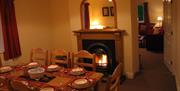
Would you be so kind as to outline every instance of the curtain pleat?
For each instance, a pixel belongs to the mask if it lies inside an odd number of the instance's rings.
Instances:
[[[4,41],[4,49],[5,47],[4,58],[6,60],[11,59],[21,56],[21,50],[19,40],[18,31],[16,21],[15,10],[14,6],[14,2],[13,1],[15,0],[0,0],[0,11],[2,23],[2,29]]]

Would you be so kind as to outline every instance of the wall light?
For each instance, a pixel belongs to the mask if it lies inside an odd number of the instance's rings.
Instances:
[[[172,0],[163,0],[163,2],[173,3],[172,2]]]
[[[107,0],[110,2],[112,2],[112,0]]]
[[[156,27],[162,27],[163,16],[162,18],[162,16],[158,16],[157,18],[157,22]]]
[[[162,21],[163,20],[162,16],[158,16],[157,19],[157,21]]]

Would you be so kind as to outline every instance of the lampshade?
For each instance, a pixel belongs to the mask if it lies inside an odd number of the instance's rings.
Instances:
[[[157,19],[157,21],[162,21],[164,19],[160,16],[158,16]]]
[[[171,3],[173,1],[171,0],[163,0],[163,2],[167,2]]]

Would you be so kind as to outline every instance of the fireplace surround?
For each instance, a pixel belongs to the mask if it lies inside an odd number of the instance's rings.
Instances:
[[[73,31],[77,38],[78,51],[79,50],[86,50],[90,52],[91,53],[95,53],[97,55],[97,59],[101,59],[100,60],[101,61],[97,66],[97,71],[107,72],[108,74],[112,74],[116,66],[119,62],[123,63],[123,44],[122,33],[125,31],[117,29],[108,30],[94,29],[92,30],[81,30]],[[103,59],[107,59],[107,62],[103,63]],[[108,64],[105,64],[106,63]]]
[[[116,59],[115,56],[115,41],[113,40],[102,40],[84,39],[83,41],[82,39],[82,44],[83,50],[86,50],[90,52],[91,53],[95,53],[96,55],[97,71],[103,72],[107,73],[112,74],[112,73],[115,68],[117,63],[115,62],[117,61],[112,61]]]

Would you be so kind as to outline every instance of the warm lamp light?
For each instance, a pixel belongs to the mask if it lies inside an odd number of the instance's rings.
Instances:
[[[171,0],[163,0],[163,2],[167,2],[171,3],[173,1]]]
[[[99,22],[98,21],[94,21],[93,20],[92,25],[99,25]]]
[[[163,26],[162,25],[162,21],[164,19],[160,16],[157,17],[157,22],[156,26],[159,27]]]
[[[112,2],[112,0],[107,0],[110,2]]]
[[[93,21],[90,27],[90,29],[103,29],[104,27],[105,26],[100,25],[98,21]]]
[[[157,21],[162,21],[163,19],[160,15],[158,18],[157,16]]]

